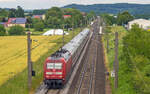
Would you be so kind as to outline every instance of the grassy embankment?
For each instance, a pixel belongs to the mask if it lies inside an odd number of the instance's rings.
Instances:
[[[120,26],[114,26],[116,27],[111,27],[111,28],[110,32],[111,31],[108,36],[109,38],[109,51],[106,55],[107,60],[105,60],[109,62],[107,62],[107,66],[108,66],[110,71],[114,70],[113,69],[113,64],[115,57],[115,50],[114,52],[115,48],[114,50],[115,46],[114,44],[115,42],[114,43],[115,37],[115,31],[118,31],[119,35],[119,49],[118,47],[119,51],[118,49],[119,57],[119,74],[118,72],[119,78],[119,83],[118,88],[116,91],[114,88],[114,78],[112,78],[110,77],[112,89],[112,93],[115,94],[136,94],[131,84],[131,75],[133,74],[127,73],[126,74],[126,69],[128,69],[128,68],[125,63],[125,62],[122,58],[124,57],[122,56],[123,50],[123,37],[127,35],[126,34],[129,32],[127,31],[122,27]],[[106,36],[105,34],[103,38],[103,39],[105,46],[105,53],[106,51],[107,45]]]
[[[27,83],[27,68],[24,69],[24,70],[16,75],[12,78],[11,78],[5,83],[1,86],[0,87],[0,94],[28,94],[29,92],[27,86],[28,88]],[[40,58],[36,61],[34,62],[33,67],[33,68],[36,72],[36,76],[34,77],[32,77],[32,94],[38,86],[39,86],[43,79],[43,63],[48,56],[49,56],[57,50],[62,46],[62,37],[56,40],[50,41],[48,42],[55,43],[56,43],[56,45],[50,48],[44,55],[40,56]],[[70,30],[70,34],[65,36],[65,43],[69,42],[72,38],[73,34]],[[82,29],[76,29],[75,32],[76,30],[75,35],[77,35],[80,31]],[[22,62],[21,60],[20,62]]]

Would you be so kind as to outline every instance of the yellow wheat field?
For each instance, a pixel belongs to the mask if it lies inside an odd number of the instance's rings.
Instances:
[[[20,72],[27,67],[27,40],[26,36],[7,36],[3,37],[0,37],[0,85],[1,85],[5,82],[10,78],[14,76],[15,75]],[[32,61],[34,62],[42,55],[48,51],[51,47],[56,45],[57,44],[50,41],[56,40],[61,37],[59,36],[31,36],[32,40],[35,40],[32,43],[32,51],[31,55],[32,57]]]

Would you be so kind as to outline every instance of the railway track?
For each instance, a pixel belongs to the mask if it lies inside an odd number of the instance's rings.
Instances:
[[[84,63],[82,71],[80,76],[79,83],[77,86],[77,88],[76,93],[73,94],[92,94],[93,91],[94,93],[93,89],[94,91],[93,87],[94,89],[94,81],[93,81],[95,73],[95,68],[97,57],[97,44],[98,46],[97,41],[98,37],[96,32],[95,31],[91,40],[91,44],[88,51],[88,55],[85,60]]]
[[[101,37],[101,35],[99,35],[99,30],[100,30],[98,22],[93,25],[93,35],[90,42],[89,46],[85,55],[82,61],[82,64],[81,64],[76,76],[75,77],[72,85],[68,94],[105,94],[105,70],[103,58],[103,53],[102,44],[100,43]]]
[[[88,55],[88,56],[84,63],[85,63],[83,67],[83,68],[80,79],[78,80],[80,81],[78,86],[77,89],[76,93],[73,94],[91,94],[93,89],[92,86],[93,88],[93,82],[94,76],[95,72],[94,74],[96,60],[97,58],[96,54],[97,52],[97,45],[96,47],[97,44],[93,42],[92,42],[91,46],[92,46],[89,51],[89,52],[87,53],[92,55]]]

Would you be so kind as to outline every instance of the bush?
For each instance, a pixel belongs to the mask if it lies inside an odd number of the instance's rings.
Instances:
[[[132,85],[138,94],[150,94],[150,89],[149,91],[150,83],[150,78],[149,74],[150,64],[149,62],[150,58],[149,52],[150,54],[150,42],[149,35],[150,37],[150,32],[146,31],[141,28],[139,28],[139,26],[135,24],[130,31],[123,40],[123,45],[124,43],[123,50],[123,55],[126,62],[125,64],[127,65],[130,72],[134,74],[133,76],[132,74],[132,80],[133,80],[131,85]]]
[[[43,31],[44,27],[44,23],[41,21],[34,24],[34,29],[37,31]]]
[[[16,26],[12,26],[9,31],[8,31],[10,35],[24,35],[25,34],[24,29],[24,27],[17,25]]]
[[[6,33],[5,34],[6,31],[3,25],[0,25],[0,36],[4,36]]]

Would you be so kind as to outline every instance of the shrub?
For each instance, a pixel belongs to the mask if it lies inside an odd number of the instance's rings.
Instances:
[[[127,65],[129,70],[131,70],[131,72],[135,75],[132,75],[132,80],[133,80],[131,85],[132,85],[138,94],[150,94],[150,89],[149,91],[150,83],[150,78],[149,74],[150,64],[149,62],[150,58],[149,52],[150,54],[150,42],[149,35],[150,37],[150,32],[146,31],[141,28],[139,28],[139,26],[135,24],[123,40],[124,45],[123,48],[123,55],[126,62],[125,64]]]
[[[24,27],[17,25],[16,26],[12,26],[9,31],[8,31],[10,35],[21,35],[25,34],[24,29]]]
[[[34,26],[35,30],[38,31],[43,31],[44,27],[44,23],[42,22],[37,22],[39,23],[35,23]]]
[[[0,36],[4,36],[6,33],[5,34],[6,31],[3,25],[0,25]]]

